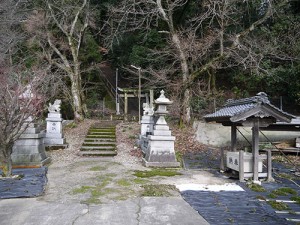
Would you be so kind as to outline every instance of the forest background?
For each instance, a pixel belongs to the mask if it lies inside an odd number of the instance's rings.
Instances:
[[[212,111],[223,104],[227,99],[252,96],[261,91],[266,92],[273,103],[279,106],[279,98],[283,103],[283,109],[299,116],[300,96],[300,1],[294,0],[129,0],[2,0],[0,4],[0,70],[2,85],[6,84],[8,90],[15,90],[16,85],[26,86],[33,80],[44,80],[47,87],[40,91],[42,82],[38,82],[40,95],[44,96],[45,105],[57,98],[63,99],[63,114],[69,119],[82,120],[91,115],[91,110],[99,107],[99,101],[109,94],[105,82],[107,76],[115,76],[114,70],[119,69],[119,84],[130,87],[138,87],[138,71],[129,65],[134,65],[141,68],[143,90],[154,88],[156,95],[164,88],[169,98],[174,100],[172,114],[186,124],[190,123],[192,119]]]

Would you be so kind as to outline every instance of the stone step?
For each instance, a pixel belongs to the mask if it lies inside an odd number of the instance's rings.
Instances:
[[[85,142],[94,142],[99,143],[103,142],[114,143],[116,142],[115,138],[85,138]]]
[[[116,136],[114,135],[107,135],[103,134],[103,135],[98,134],[96,135],[89,134],[85,137],[88,138],[114,138],[115,140]]]
[[[116,129],[114,128],[92,128],[90,129],[89,130],[89,131],[94,132],[115,132]]]
[[[105,132],[101,132],[91,131],[93,132],[89,131],[88,134],[89,135],[115,135],[115,132],[107,132],[109,131]]]
[[[87,142],[85,141],[82,146],[111,146],[115,147],[116,145],[116,143],[114,142],[103,142],[105,141],[99,142]]]
[[[80,154],[83,156],[90,156],[103,157],[116,156],[117,154],[117,152],[115,151],[82,151]]]
[[[104,151],[111,151],[116,149],[115,146],[82,146],[80,150],[83,151],[95,151],[99,150]]]
[[[117,129],[107,128],[109,129],[102,128],[100,129],[89,129],[89,131],[96,132],[115,132],[116,130]]]

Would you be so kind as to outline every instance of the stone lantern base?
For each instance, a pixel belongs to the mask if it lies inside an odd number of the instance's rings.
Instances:
[[[150,135],[149,138],[149,144],[148,149],[144,158],[143,159],[143,164],[147,167],[180,167],[180,163],[178,162],[177,162],[174,149],[174,145],[175,137],[171,136],[156,136]]]
[[[40,128],[35,124],[33,123],[29,125],[29,126],[15,143],[13,148],[13,152],[11,156],[12,160],[14,166],[42,166],[50,162],[50,158],[46,155],[45,148],[43,141],[43,139],[44,135],[40,133]]]

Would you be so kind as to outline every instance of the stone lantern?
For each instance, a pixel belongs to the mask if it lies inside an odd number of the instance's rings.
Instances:
[[[145,153],[144,162],[145,166],[150,167],[179,167],[180,163],[176,159],[174,147],[175,137],[171,135],[171,132],[167,123],[164,116],[168,114],[167,106],[172,104],[173,102],[166,98],[163,89],[159,98],[155,100],[155,104],[157,105],[157,109],[154,113],[159,117],[154,127],[153,131],[153,135],[148,135],[148,147]]]

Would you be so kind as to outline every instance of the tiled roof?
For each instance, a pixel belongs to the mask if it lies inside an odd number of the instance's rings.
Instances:
[[[208,121],[213,121],[219,119],[226,120],[230,121],[230,118],[234,116],[242,115],[252,109],[260,107],[262,105],[266,105],[271,110],[289,119],[291,119],[295,117],[283,111],[271,104],[267,96],[264,92],[260,92],[255,96],[253,97],[236,100],[231,100],[233,99],[228,100],[224,107],[215,112],[204,116],[204,119]]]
[[[204,118],[211,118],[216,117],[214,118],[221,117],[231,117],[241,113],[249,110],[255,107],[257,105],[253,103],[251,103],[249,104],[238,105],[232,106],[226,106],[222,108],[214,113],[210,114],[204,116]]]

